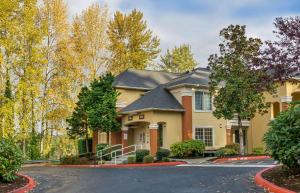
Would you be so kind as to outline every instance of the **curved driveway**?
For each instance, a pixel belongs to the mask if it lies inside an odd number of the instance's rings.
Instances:
[[[138,193],[223,193],[240,193],[265,192],[255,185],[253,181],[253,177],[257,171],[261,170],[261,168],[245,168],[211,167],[156,167],[134,168],[73,168],[51,167],[34,166],[34,167],[23,168],[22,172],[33,177],[38,182],[38,186],[32,192],[51,193]]]

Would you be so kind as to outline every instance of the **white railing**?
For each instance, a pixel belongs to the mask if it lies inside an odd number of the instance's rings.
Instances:
[[[109,146],[103,149],[96,152],[96,156],[99,158],[104,156],[103,155],[104,152],[114,148],[119,147],[122,149],[123,148],[123,144],[117,144],[115,145]],[[110,152],[112,152],[111,150]]]
[[[102,155],[101,153],[100,160],[101,165],[103,162],[103,157],[108,156],[110,156],[113,161],[114,159],[114,164],[117,164],[117,158],[121,157],[135,153],[138,149],[142,149],[143,147],[143,145],[139,145],[133,144],[135,145],[126,146],[128,147],[123,147],[120,149],[119,149],[112,151],[109,153]],[[120,155],[117,154],[120,153]]]

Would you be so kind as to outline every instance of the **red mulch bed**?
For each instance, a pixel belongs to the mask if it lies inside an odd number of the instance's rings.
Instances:
[[[18,176],[16,180],[14,182],[10,183],[5,183],[0,181],[0,193],[6,193],[17,189],[23,187],[28,183],[28,179],[23,177]]]
[[[300,173],[298,172],[296,173],[293,169],[293,171],[288,169],[284,167],[277,167],[265,172],[263,172],[262,177],[278,186],[283,187],[290,190],[297,192],[300,192]]]

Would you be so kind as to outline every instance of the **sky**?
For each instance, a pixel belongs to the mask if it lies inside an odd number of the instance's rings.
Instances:
[[[258,37],[264,40],[274,40],[276,36],[271,32],[275,29],[273,24],[275,17],[287,17],[300,15],[300,0],[67,0],[69,11],[71,15],[77,14],[94,2],[98,2],[102,4],[106,3],[109,7],[112,18],[113,14],[117,10],[125,13],[129,13],[135,8],[144,13],[144,17],[153,33],[160,38],[162,53],[163,55],[167,49],[171,49],[175,46],[182,44],[190,44],[195,58],[201,67],[205,67],[208,62],[207,60],[210,54],[218,53],[218,45],[221,41],[219,34],[221,29],[231,24],[246,25],[247,35],[250,37]]]

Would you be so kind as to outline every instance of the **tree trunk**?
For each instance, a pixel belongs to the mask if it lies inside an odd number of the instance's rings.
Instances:
[[[244,139],[244,135],[242,127],[242,121],[240,116],[238,113],[238,121],[239,137],[240,153],[241,155],[245,155]]]
[[[88,134],[88,130],[86,125],[84,125],[86,133],[86,137],[85,135],[86,139],[85,142],[86,140],[86,153],[89,153],[89,147],[88,138],[89,138]]]

